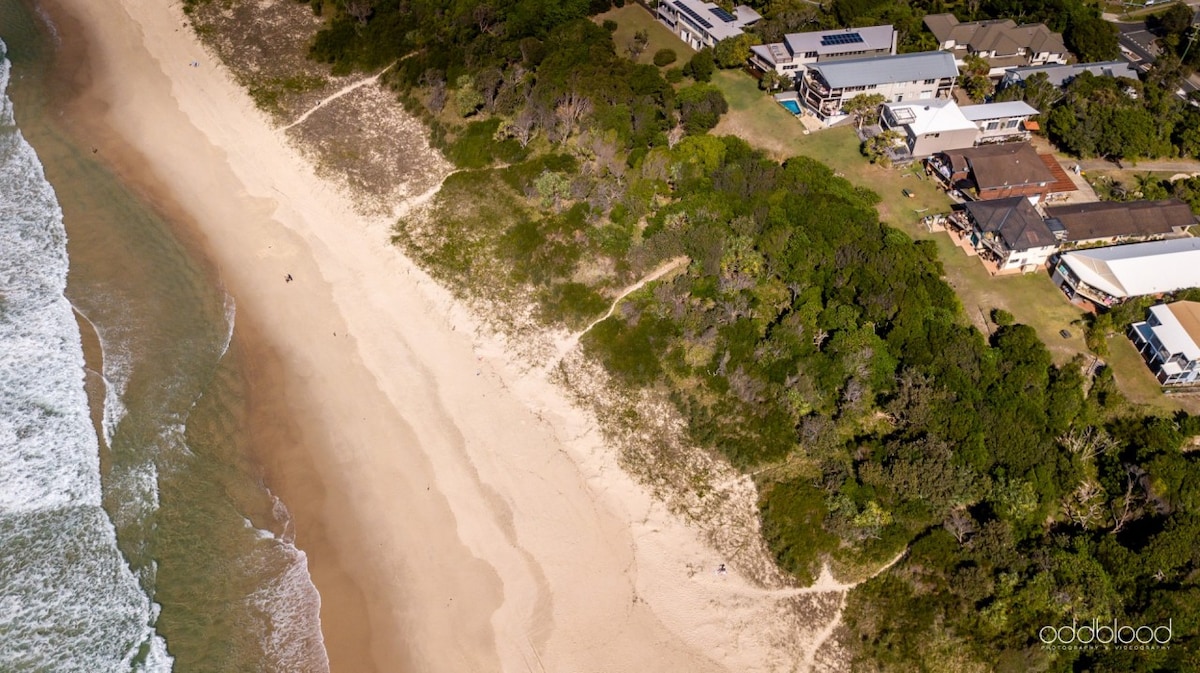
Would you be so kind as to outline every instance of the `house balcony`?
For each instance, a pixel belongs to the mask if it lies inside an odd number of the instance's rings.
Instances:
[[[964,211],[958,210],[952,211],[947,220],[952,228],[964,234],[970,234],[974,228],[969,218]]]
[[[1145,321],[1131,324],[1128,329],[1128,336],[1148,364],[1155,365],[1166,360],[1167,356],[1157,344],[1157,340],[1154,335],[1152,326]]]
[[[1006,260],[1012,255],[1013,251],[1009,249],[1000,237],[992,233],[983,233],[976,236],[977,242],[977,247],[981,248],[981,253],[988,253],[998,261],[1002,260]]]
[[[823,96],[827,96],[831,93],[832,89],[810,71],[806,71],[804,77],[804,85],[809,89]]]
[[[824,118],[838,116],[842,115],[842,101],[838,99],[831,101],[826,101],[819,105],[817,109],[820,116]]]
[[[986,145],[1028,141],[1032,135],[1027,131],[1021,130],[1010,133],[1005,133],[993,135],[985,135],[989,132],[985,131],[983,136],[976,141],[976,145]]]
[[[1107,307],[1111,307],[1120,301],[1108,294],[1091,287],[1082,281],[1078,281],[1072,286],[1071,286],[1075,297],[1081,297],[1099,306]]]
[[[926,159],[926,165],[932,175],[935,175],[945,188],[949,189],[952,185],[952,172],[950,167],[942,160],[935,155]]]

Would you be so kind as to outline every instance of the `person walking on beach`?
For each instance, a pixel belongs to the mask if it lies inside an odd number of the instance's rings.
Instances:
[[[290,273],[285,276],[285,282],[289,283],[293,281],[293,277]]]

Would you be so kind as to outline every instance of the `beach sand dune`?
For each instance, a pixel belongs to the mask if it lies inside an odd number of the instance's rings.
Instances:
[[[347,196],[322,179],[195,40],[179,7],[149,0],[57,0],[49,6],[67,40],[86,36],[86,72],[69,114],[116,171],[197,239],[238,304],[238,341],[250,354],[256,440],[270,486],[288,505],[322,600],[322,625],[333,671],[647,671],[796,670],[820,624],[800,625],[787,607],[796,594],[754,588],[731,566],[728,574],[714,572],[723,559],[622,471],[588,415],[572,407],[552,384],[514,362],[498,344],[481,336],[471,316],[388,242],[390,220],[363,216]],[[408,193],[425,193],[431,185],[417,184]]]

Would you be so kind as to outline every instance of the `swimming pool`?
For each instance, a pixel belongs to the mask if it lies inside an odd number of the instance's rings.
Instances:
[[[783,100],[779,101],[780,105],[781,105],[790,112],[795,115],[799,115],[801,113],[801,109],[799,104],[797,100]]]

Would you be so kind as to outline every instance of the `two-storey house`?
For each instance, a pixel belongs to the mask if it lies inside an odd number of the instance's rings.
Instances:
[[[1164,386],[1193,384],[1200,380],[1200,302],[1188,301],[1179,301],[1150,307],[1146,321],[1130,324],[1128,334],[1158,380]]]
[[[808,66],[800,80],[800,99],[805,106],[826,123],[832,123],[845,116],[844,106],[847,101],[860,94],[881,94],[886,102],[898,102],[951,97],[958,72],[953,57],[945,52],[935,51],[890,56],[817,63]]]
[[[939,49],[954,53],[960,65],[967,54],[981,57],[991,66],[990,77],[1001,77],[1008,68],[1049,63],[1066,63],[1069,55],[1061,35],[1051,31],[1042,23],[1018,25],[1010,19],[991,20],[962,23],[951,13],[927,15],[923,21],[939,42]]]
[[[891,55],[896,53],[897,33],[891,25],[786,34],[783,42],[752,46],[750,63],[764,72],[771,71],[797,78],[808,65],[832,61]]]
[[[696,50],[714,46],[719,41],[741,35],[744,28],[753,24],[762,19],[759,14],[747,6],[738,6],[731,12],[711,2],[704,2],[700,0],[662,0],[657,6],[656,17],[683,41]]]

